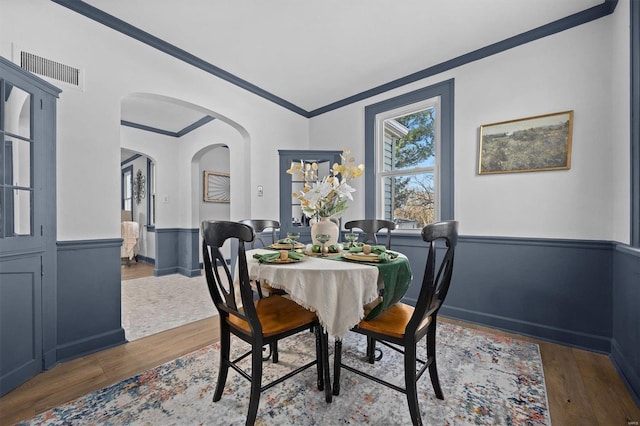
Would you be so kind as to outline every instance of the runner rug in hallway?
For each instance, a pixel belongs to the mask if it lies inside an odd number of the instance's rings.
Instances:
[[[205,277],[201,276],[189,278],[179,274],[173,274],[159,277],[148,277],[122,281],[121,289],[122,301],[122,326],[127,340],[131,341],[206,318],[218,314],[209,294]]]
[[[549,425],[550,421],[542,365],[538,345],[441,322],[438,326],[438,370],[445,397],[444,401],[435,399],[428,374],[421,378],[418,388],[423,422],[429,425]],[[249,382],[230,369],[224,393],[220,402],[211,402],[217,376],[218,345],[214,344],[44,413],[22,424],[125,425],[243,425],[248,407]],[[273,387],[261,395],[257,425],[407,425],[411,423],[405,395],[343,370],[340,396],[335,396],[331,405],[324,402],[324,393],[316,390],[316,368],[311,368],[289,380]],[[365,369],[375,368],[375,374],[399,384],[403,383],[402,362],[399,354],[385,348],[383,358],[372,367],[364,361],[366,339],[351,332],[343,342],[343,359],[352,365]],[[266,362],[263,384],[282,374],[283,370],[314,356],[314,338],[312,333],[302,333],[279,343],[280,363]],[[232,348],[238,355],[246,348],[245,344],[234,338]],[[250,359],[246,359],[246,370],[250,370]],[[418,347],[424,353],[424,343]]]

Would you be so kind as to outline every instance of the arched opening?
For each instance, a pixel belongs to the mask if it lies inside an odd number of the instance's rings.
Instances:
[[[227,220],[245,215],[249,208],[246,188],[250,178],[246,172],[231,176],[232,172],[230,164],[242,163],[248,155],[249,136],[241,126],[209,109],[177,99],[153,94],[137,94],[128,95],[122,101],[121,152],[132,157],[134,179],[138,170],[145,171],[141,164],[151,164],[145,176],[147,184],[152,183],[153,189],[147,186],[146,199],[149,203],[143,214],[134,204],[134,218],[140,220],[141,234],[139,252],[140,259],[154,266],[144,277],[122,281],[123,326],[129,340],[177,326],[214,314],[201,271],[200,236],[200,221],[208,219]],[[213,173],[226,179],[226,201],[217,194],[215,202],[205,199],[205,173]],[[158,286],[155,291],[132,296],[128,284],[138,280]],[[196,282],[204,294],[194,291],[193,299],[188,299],[186,288]],[[144,329],[134,334],[129,333],[127,327]],[[133,311],[128,313],[127,303],[135,304]],[[158,303],[167,303],[167,309],[158,308]],[[149,300],[152,295],[162,300]],[[153,311],[144,307],[154,305]],[[124,318],[132,313],[134,317]]]

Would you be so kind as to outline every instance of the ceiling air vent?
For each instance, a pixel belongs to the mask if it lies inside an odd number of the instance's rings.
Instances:
[[[20,51],[20,67],[35,74],[55,80],[57,82],[61,82],[74,87],[82,89],[82,78],[80,69],[51,60],[25,51]]]

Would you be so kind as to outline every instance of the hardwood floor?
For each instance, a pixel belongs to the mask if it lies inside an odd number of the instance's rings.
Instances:
[[[36,376],[0,399],[0,425],[10,425],[88,393],[110,385],[205,346],[213,343],[219,339],[219,331],[217,317],[212,317],[163,332],[60,364]]]
[[[123,264],[121,267],[121,278],[123,281],[133,279],[151,276],[153,276],[153,270],[154,266],[148,263],[131,261],[129,266]]]

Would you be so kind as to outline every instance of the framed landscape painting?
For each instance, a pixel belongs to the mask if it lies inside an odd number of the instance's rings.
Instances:
[[[479,174],[488,174],[522,172],[554,170],[570,169],[573,110],[484,125],[480,129],[479,162]]]

